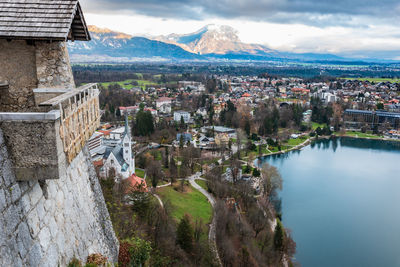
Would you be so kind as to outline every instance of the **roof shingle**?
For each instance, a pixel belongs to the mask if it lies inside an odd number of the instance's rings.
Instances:
[[[36,40],[58,40],[62,41],[71,40],[81,40],[86,41],[90,40],[89,32],[78,0],[0,0],[0,39],[13,39]]]

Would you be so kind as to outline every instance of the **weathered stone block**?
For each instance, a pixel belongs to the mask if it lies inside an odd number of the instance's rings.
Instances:
[[[18,181],[57,179],[65,172],[67,163],[63,151],[62,142],[57,142],[59,135],[59,120],[53,120],[29,121],[24,120],[20,121],[16,120],[8,120],[0,122],[0,126],[3,132],[7,147],[14,164],[13,168],[16,177]],[[56,114],[52,112],[48,114]]]

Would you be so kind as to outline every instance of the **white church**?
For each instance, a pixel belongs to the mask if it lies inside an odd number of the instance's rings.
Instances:
[[[124,136],[121,140],[121,142],[114,147],[107,147],[103,157],[103,166],[102,170],[107,176],[112,169],[116,170],[115,171],[116,175],[120,175],[123,179],[127,179],[135,173],[135,160],[132,154],[132,143],[128,120],[127,116],[125,116],[125,129]]]

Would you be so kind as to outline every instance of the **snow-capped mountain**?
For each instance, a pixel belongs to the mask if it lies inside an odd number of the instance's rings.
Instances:
[[[242,43],[238,36],[238,32],[232,27],[224,25],[218,25],[210,24],[193,33],[180,35],[178,34],[172,34],[165,36],[158,36],[153,39],[177,45],[190,52],[203,55],[208,54],[215,54],[219,55],[228,54],[244,54],[270,56],[276,54],[276,52],[262,45]]]
[[[142,37],[134,37],[130,35],[93,26],[89,26],[90,33],[92,38],[91,42],[69,42],[68,47],[72,62],[127,62],[145,60],[163,61],[172,59],[181,60],[194,60],[198,58],[198,55],[188,52],[178,46],[158,41],[152,40]]]
[[[172,34],[165,36],[161,36],[150,38],[132,36],[127,34],[93,26],[89,26],[90,33],[92,38],[92,42],[69,42],[68,46],[72,62],[123,62],[146,61],[226,61],[236,60],[239,61],[270,60],[279,61],[283,60],[308,61],[345,60],[334,55],[309,53],[305,54],[287,53],[272,50],[265,46],[256,44],[248,44],[244,43],[239,39],[237,31],[229,26],[207,25],[196,32],[188,34]]]

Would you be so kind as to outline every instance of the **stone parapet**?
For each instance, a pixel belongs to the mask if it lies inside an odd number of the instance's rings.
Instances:
[[[67,166],[62,142],[59,135],[60,119],[60,111],[52,111],[48,113],[0,113],[0,127],[4,134],[4,139],[10,153],[11,158],[14,163],[14,171],[18,181],[57,179],[64,173]]]

